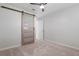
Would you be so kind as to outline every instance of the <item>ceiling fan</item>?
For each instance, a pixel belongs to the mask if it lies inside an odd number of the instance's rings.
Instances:
[[[37,5],[41,7],[39,8],[43,11],[41,12],[44,12],[44,5],[48,4],[46,3],[29,3],[32,5]]]

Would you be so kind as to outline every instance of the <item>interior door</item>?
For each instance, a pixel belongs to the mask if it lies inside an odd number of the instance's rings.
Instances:
[[[34,41],[34,16],[29,14],[23,13],[22,18],[22,43],[23,45],[29,43],[33,43]]]

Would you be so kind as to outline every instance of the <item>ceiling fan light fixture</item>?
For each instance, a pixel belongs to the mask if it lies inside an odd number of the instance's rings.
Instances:
[[[41,10],[42,10],[43,13],[44,11],[44,6],[48,3],[31,3],[29,4],[35,5],[39,5]]]
[[[44,9],[44,5],[42,3],[40,6],[40,9]]]

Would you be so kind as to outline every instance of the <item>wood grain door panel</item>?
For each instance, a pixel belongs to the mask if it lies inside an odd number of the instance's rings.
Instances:
[[[23,44],[23,45],[27,44],[32,43],[34,42],[33,38],[24,38],[23,41],[24,39]]]
[[[33,31],[32,33],[30,32],[26,33],[23,33],[23,37],[33,37]]]
[[[33,43],[34,41],[34,22],[33,24],[34,20],[34,16],[32,15],[30,15],[23,13],[22,18],[22,23],[23,21],[22,26],[22,43],[23,45],[29,43]]]

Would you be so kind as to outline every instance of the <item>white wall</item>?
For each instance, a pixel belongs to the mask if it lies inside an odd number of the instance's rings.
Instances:
[[[74,5],[76,6],[72,6],[72,7],[57,11],[58,12],[52,13],[52,12],[49,14],[43,17],[44,21],[44,39],[47,40],[53,41],[65,44],[65,45],[69,45],[74,47],[78,47],[79,49],[79,5]]]
[[[39,40],[43,40],[43,20],[39,19],[38,20],[38,38]]]
[[[43,20],[38,18],[36,18],[35,21],[35,25],[36,35],[36,39],[41,40],[43,40]]]
[[[6,9],[0,7],[0,50],[3,49],[5,49],[17,46],[21,45],[21,13],[14,11]]]

